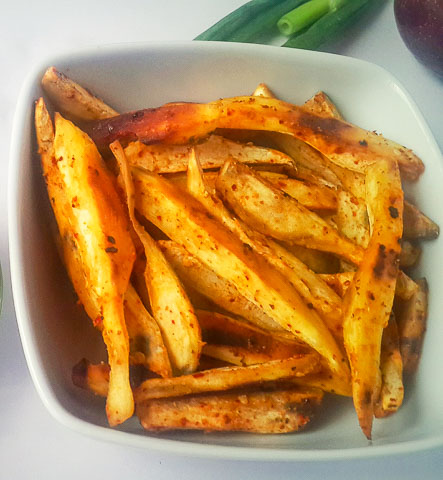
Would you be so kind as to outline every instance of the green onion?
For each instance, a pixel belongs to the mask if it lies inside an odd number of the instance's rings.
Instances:
[[[357,20],[373,7],[377,4],[385,0],[349,0],[346,4],[334,11],[327,13],[318,20],[308,29],[298,35],[296,34],[283,44],[284,47],[298,48],[311,50],[315,50],[323,44],[331,40],[341,33],[347,28],[355,24]]]
[[[262,13],[247,23],[240,29],[232,35],[229,41],[236,42],[258,42],[260,38],[267,34],[274,33],[278,33],[277,27],[276,25],[281,16],[298,6],[306,2],[306,0],[286,0],[275,5]]]
[[[198,40],[229,41],[233,34],[258,15],[273,7],[277,3],[281,3],[285,0],[252,0],[243,5],[224,17],[218,22],[196,37],[194,40]]]
[[[341,7],[347,0],[311,0],[289,12],[279,19],[277,23],[278,28],[281,34],[289,36],[304,29],[306,27],[312,24],[317,20],[330,11],[334,11]]]
[[[201,34],[196,37],[195,40],[227,41],[236,42],[254,42],[262,36],[273,32],[277,32],[276,24],[280,17],[308,0],[252,0],[232,12]]]

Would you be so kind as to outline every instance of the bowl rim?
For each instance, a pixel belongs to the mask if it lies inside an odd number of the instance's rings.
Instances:
[[[24,297],[21,293],[21,286],[25,280],[21,263],[21,244],[19,232],[22,216],[16,206],[20,203],[19,177],[21,168],[25,161],[21,156],[22,141],[21,135],[29,106],[31,92],[40,74],[49,66],[69,59],[93,58],[102,54],[131,53],[162,49],[196,51],[202,50],[241,51],[252,50],[257,52],[268,49],[280,52],[282,48],[270,45],[242,44],[225,42],[165,41],[161,42],[143,42],[103,45],[78,49],[72,49],[53,55],[47,55],[35,64],[23,83],[18,99],[13,120],[10,148],[8,182],[8,227],[10,272],[13,300],[19,332],[27,364],[32,380],[41,400],[52,416],[62,424],[75,431],[101,440],[143,448],[147,448],[160,452],[196,457],[241,460],[278,461],[324,461],[382,457],[405,454],[437,448],[443,446],[443,433],[424,438],[380,445],[372,445],[369,441],[367,446],[331,449],[268,448],[243,446],[230,446],[161,438],[146,434],[126,432],[95,425],[72,414],[57,399],[39,360],[37,345],[29,330],[30,316]],[[439,156],[440,150],[428,126],[419,109],[400,82],[391,74],[380,66],[363,60],[330,53],[287,49],[289,55],[304,57],[316,56],[320,59],[334,57],[340,61],[380,71],[396,85],[413,110],[418,122],[422,128],[429,146]]]

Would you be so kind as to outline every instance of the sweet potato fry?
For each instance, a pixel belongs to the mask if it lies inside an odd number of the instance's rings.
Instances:
[[[344,301],[344,341],[351,367],[352,376],[353,398],[360,425],[365,435],[370,439],[374,412],[375,396],[378,392],[381,341],[383,329],[387,325],[393,302],[398,269],[402,228],[403,193],[397,165],[392,161],[380,160],[369,167],[366,175],[367,201],[372,228],[372,234],[365,256],[346,293]]]
[[[207,104],[185,103],[167,104],[158,108],[142,110],[95,122],[90,127],[90,134],[100,149],[106,149],[115,139],[125,142],[140,140],[147,144],[158,143],[179,144],[188,143],[190,139],[202,138],[217,128],[262,130],[273,131],[293,135],[318,150],[333,162],[346,168],[364,173],[368,167],[378,159],[395,159],[406,177],[411,180],[416,180],[424,170],[423,163],[413,152],[398,144],[381,136],[335,118],[327,118],[313,114],[300,107],[274,99],[250,96],[219,100]]]
[[[439,226],[429,218],[414,205],[407,201],[404,201],[404,211],[403,218],[404,226],[403,237],[407,239],[434,239],[438,237],[439,233]]]
[[[268,382],[293,377],[302,376],[317,370],[319,365],[317,354],[309,354],[300,354],[287,359],[275,360],[260,364],[241,367],[236,366],[219,368],[198,372],[193,374],[170,378],[156,378],[145,380],[134,392],[137,405],[147,400],[210,392],[221,391],[253,385],[262,385]]]
[[[162,144],[152,145],[146,145],[138,141],[130,143],[125,149],[125,153],[131,166],[143,168],[157,173],[168,174],[186,171],[192,148],[194,148],[204,169],[220,168],[226,159],[232,157],[243,163],[254,165],[287,165],[293,168],[294,163],[290,157],[279,151],[250,144],[244,144],[232,141],[217,135],[211,135],[201,143],[182,145],[166,145]]]
[[[261,308],[264,312],[281,326],[312,347],[327,359],[332,371],[347,376],[347,366],[333,337],[316,312],[305,304],[295,290],[283,276],[258,255],[236,238],[224,227],[198,202],[192,197],[176,191],[172,185],[158,175],[133,168],[137,208],[141,214],[163,231],[172,239],[178,242],[221,277],[235,284],[241,294]]]
[[[145,249],[146,260],[145,279],[153,315],[159,326],[168,351],[172,366],[176,373],[191,373],[197,369],[201,348],[201,335],[199,325],[192,306],[179,280],[156,243],[135,218],[134,207],[134,189],[132,179],[123,149],[118,142],[114,142],[110,147],[119,165],[121,175],[124,182],[129,214],[133,226]]]
[[[152,371],[163,377],[168,377],[172,376],[172,370],[167,351],[165,347],[159,326],[155,320],[146,309],[132,284],[129,284],[128,288],[125,294],[124,304],[125,320],[129,336],[130,358],[131,365],[143,365]]]
[[[304,388],[317,388],[323,391],[337,395],[349,397],[352,397],[352,388],[351,383],[346,381],[341,377],[336,376],[327,370],[322,370],[319,372],[311,373],[301,377],[292,378],[288,380],[284,380],[281,384],[292,384]]]
[[[35,111],[35,126],[37,139],[44,177],[46,182],[49,198],[54,198],[51,204],[58,227],[58,233],[57,237],[61,253],[64,262],[67,267],[69,265],[75,280],[76,277],[75,272],[81,272],[83,267],[80,254],[78,248],[70,248],[74,243],[75,237],[74,237],[68,216],[65,216],[65,212],[69,212],[72,208],[72,202],[64,186],[64,180],[55,160],[54,147],[54,130],[52,121],[42,97],[36,102]],[[81,277],[74,283],[75,291],[81,300],[86,312],[91,319],[99,319],[101,315],[99,302],[97,297],[92,290],[89,289]],[[101,326],[100,321],[97,326]]]
[[[265,434],[293,432],[304,428],[322,399],[322,393],[317,389],[281,389],[269,392],[228,392],[168,399],[151,400],[137,405],[137,413],[143,427],[150,431],[186,429],[193,429],[213,431],[240,431]]]
[[[339,232],[354,243],[364,248],[366,247],[369,241],[369,224],[367,215],[366,204],[355,197],[350,193],[343,190],[337,191],[337,211],[332,217]]]
[[[426,327],[426,322],[428,310],[428,286],[425,278],[417,279],[418,290],[410,299],[405,302],[396,302],[395,309],[400,341],[400,350],[405,374],[412,374],[416,372],[419,364]]]
[[[110,426],[119,425],[133,414],[133,398],[129,383],[129,342],[125,324],[122,298],[127,288],[135,256],[135,251],[128,229],[127,217],[111,176],[107,170],[94,144],[84,133],[60,115],[55,115],[55,133],[52,146],[50,129],[46,128],[46,135],[40,143],[43,170],[63,245],[64,260],[73,285],[87,313],[101,330],[108,350],[108,358],[111,369],[109,390],[106,409]],[[36,112],[36,125],[49,122],[43,102],[39,100]],[[37,132],[42,131],[42,127],[37,127]]]
[[[422,161],[409,150],[394,142],[372,132],[367,131],[336,118],[326,118],[307,111],[302,107],[298,107],[278,100],[258,97],[236,97],[232,99],[219,100],[221,115],[218,126],[224,128],[243,128],[260,129],[290,134],[312,146],[319,151],[333,162],[346,168],[364,173],[367,167],[373,163],[377,158],[396,159],[404,175],[411,180],[415,180],[420,176],[424,169]]]
[[[296,199],[298,202],[309,210],[318,211],[322,213],[331,213],[336,211],[337,207],[337,192],[325,185],[311,184],[308,182],[299,180],[294,178],[290,178],[286,175],[272,171],[258,169],[256,165],[251,165],[259,176],[264,178],[274,186]],[[204,171],[203,176],[205,184],[213,190],[218,176],[218,171]],[[186,175],[169,175],[168,179],[181,188],[186,187]],[[197,154],[197,156],[203,169],[203,164]]]
[[[204,345],[202,352],[205,356],[217,359],[231,365],[246,366],[264,363],[273,360],[288,358],[288,356],[283,353],[275,352],[273,356],[265,353],[255,352],[243,347],[238,346],[214,344],[208,343]]]
[[[261,178],[247,167],[229,159],[221,170],[216,183],[217,190],[233,210],[251,227],[262,233],[283,241],[338,254],[358,265],[363,256],[363,249],[343,237],[320,217],[302,206],[294,199],[286,195]]]
[[[42,86],[45,92],[58,110],[68,118],[75,120],[86,121],[104,119],[117,116],[117,112],[91,93],[65,75],[57,71],[55,67],[49,67],[42,78]]]
[[[375,403],[374,413],[376,418],[383,418],[397,411],[402,404],[404,395],[403,376],[403,366],[400,352],[398,332],[395,317],[392,313],[388,323],[383,332],[381,347],[380,368],[382,377],[381,389],[379,398]]]
[[[262,311],[258,306],[251,302],[241,295],[233,283],[226,280],[218,275],[192,255],[189,254],[185,248],[175,242],[169,241],[158,241],[159,245],[165,256],[174,269],[181,280],[187,288],[194,288],[217,305],[226,311],[244,318],[254,325],[256,325],[273,334],[287,336],[293,337],[271,318]]]

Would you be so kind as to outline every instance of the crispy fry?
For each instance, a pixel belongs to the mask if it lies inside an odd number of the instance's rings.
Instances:
[[[351,383],[333,374],[329,370],[317,372],[308,374],[302,377],[292,378],[281,383],[288,383],[305,388],[318,388],[323,391],[337,395],[349,397],[352,397],[352,390]]]
[[[270,392],[228,392],[179,398],[152,400],[143,403],[137,406],[137,413],[144,428],[153,431],[176,429],[202,429],[212,431],[241,431],[266,434],[291,432],[303,429],[310,420],[311,415],[322,400],[322,392],[316,389],[282,389]]]
[[[205,344],[202,353],[206,356],[220,360],[230,365],[245,366],[259,364],[274,360],[288,358],[289,356],[284,353],[277,352],[272,356],[265,353],[255,352],[243,347],[229,345],[209,344]]]
[[[338,119],[319,116],[291,104],[274,99],[250,96],[218,100],[207,104],[185,103],[167,104],[159,108],[145,110],[95,122],[91,125],[90,133],[99,148],[104,149],[115,140],[127,142],[137,140],[148,144],[162,142],[170,144],[186,144],[190,138],[201,138],[212,132],[217,128],[227,128],[275,131],[292,135],[309,144],[335,163],[346,168],[364,173],[369,165],[380,159],[396,159],[405,177],[411,180],[417,180],[424,170],[422,161],[410,150],[380,135],[370,132]]]
[[[232,141],[217,135],[210,135],[207,139],[198,144],[174,145],[159,144],[155,145],[146,145],[138,141],[130,143],[124,150],[130,166],[140,167],[158,173],[174,173],[186,171],[192,148],[194,148],[204,169],[220,168],[226,159],[232,157],[243,163],[262,165],[287,165],[293,167],[293,162],[291,158],[279,151],[250,144],[244,144]]]
[[[116,116],[119,114],[101,100],[63,74],[57,71],[55,67],[49,67],[42,78],[42,85],[45,92],[58,110],[69,118],[75,120],[86,121],[104,119]]]
[[[147,400],[210,392],[221,391],[252,385],[262,385],[267,382],[293,377],[302,376],[317,370],[319,365],[318,355],[311,353],[309,354],[300,354],[287,359],[269,361],[261,364],[238,367],[238,366],[219,368],[203,371],[189,375],[183,375],[179,377],[167,378],[155,378],[146,380],[133,392],[138,405]]]
[[[381,340],[383,329],[388,321],[393,302],[396,281],[398,274],[398,259],[400,252],[399,242],[402,234],[402,218],[403,194],[397,165],[391,161],[380,160],[369,167],[366,175],[367,201],[372,227],[372,235],[365,256],[346,293],[344,303],[344,342],[351,366],[354,403],[362,430],[367,437],[371,438],[375,396],[378,390]]]
[[[341,189],[337,194],[337,211],[333,218],[338,231],[344,236],[356,244],[365,248],[369,241],[369,226],[366,208],[366,204],[360,201],[350,193]]]
[[[439,233],[439,226],[429,218],[414,205],[407,201],[404,201],[404,213],[403,217],[404,227],[403,236],[407,239],[434,239],[438,237]]]
[[[178,194],[171,184],[157,175],[136,169],[132,169],[135,180],[136,205],[141,214],[160,228],[172,239],[178,242],[221,277],[235,284],[241,294],[261,308],[270,317],[301,340],[305,342],[326,358],[331,370],[346,377],[348,373],[346,364],[334,339],[318,315],[304,303],[295,290],[279,272],[272,268],[267,262],[237,239],[225,228],[198,202],[189,195]]]
[[[382,418],[396,412],[402,404],[404,395],[403,376],[403,368],[399,345],[399,340],[397,326],[394,315],[391,315],[388,324],[383,332],[381,348],[380,368],[382,377],[381,389],[379,399],[376,401],[374,411],[375,417]]]
[[[320,217],[301,206],[296,200],[282,193],[245,166],[231,160],[228,160],[221,170],[216,183],[217,190],[234,211],[251,227],[262,233],[287,242],[331,252],[338,254],[358,264],[363,256],[363,249],[341,236]]]
[[[130,283],[125,294],[124,305],[126,327],[128,331],[130,352],[130,363],[144,365],[152,371],[163,377],[168,377],[172,376],[172,370],[167,351],[165,347],[159,327],[155,320],[146,309],[133,286]]]
[[[115,188],[114,183],[94,145],[84,133],[59,115],[55,116],[55,134],[51,148],[51,129],[37,126],[37,131],[46,132],[40,145],[43,170],[63,245],[64,260],[73,285],[87,313],[102,332],[108,351],[109,363],[111,367],[109,392],[107,400],[107,414],[110,425],[118,425],[133,414],[133,400],[129,382],[129,343],[124,318],[122,297],[126,291],[135,255],[134,247],[128,231],[127,218]],[[43,102],[39,100],[36,112],[36,125],[49,122]]]
[[[65,265],[70,266],[71,272],[81,272],[83,267],[78,248],[69,248],[69,245],[74,245],[74,239],[71,226],[67,214],[65,217],[65,212],[68,213],[72,207],[72,202],[68,195],[64,185],[64,180],[55,160],[54,147],[54,130],[53,125],[45,104],[41,97],[36,103],[35,110],[35,122],[36,134],[43,171],[48,191],[49,198],[55,198],[51,205],[58,225],[58,233],[57,237]],[[100,306],[97,297],[92,290],[88,289],[86,284],[81,277],[74,284],[75,289],[89,317],[93,319],[100,318]]]
[[[118,142],[114,142],[110,147],[118,162],[121,174],[124,181],[129,214],[133,226],[145,249],[146,260],[145,279],[153,315],[161,330],[174,371],[181,373],[191,373],[197,369],[201,348],[201,335],[199,325],[192,306],[180,282],[172,268],[167,261],[156,243],[135,218],[134,207],[135,198],[134,189],[130,172],[123,149]]]
[[[311,145],[335,163],[349,169],[364,173],[367,167],[378,158],[392,158],[397,161],[404,175],[411,180],[416,180],[424,170],[423,162],[409,150],[379,135],[366,131],[337,118],[326,118],[307,111],[302,107],[297,107],[275,99],[247,97],[234,97],[236,98],[222,100],[222,117],[218,125],[224,128],[229,128],[234,125],[238,128],[246,128],[261,129],[290,134]]]
[[[424,336],[426,329],[426,322],[428,310],[428,287],[426,279],[422,278],[417,280],[418,290],[410,299],[405,302],[396,302],[395,309],[400,341],[400,348],[404,371],[408,375],[415,373],[418,367],[421,354]]]
[[[227,311],[244,318],[253,324],[258,326],[274,334],[282,335],[286,335],[287,331],[285,330],[271,318],[262,311],[258,306],[251,302],[241,295],[233,283],[226,280],[215,273],[201,262],[194,256],[189,254],[185,248],[175,242],[169,241],[158,241],[159,245],[165,256],[176,272],[185,286],[194,288],[217,305]]]
[[[267,170],[260,170],[254,165],[253,167],[260,177],[264,178],[274,186],[296,199],[303,206],[310,210],[319,211],[322,213],[333,213],[337,208],[337,192],[325,185],[313,185],[308,182],[288,177],[287,175]],[[203,174],[204,181],[211,189],[215,189],[215,185],[219,171],[205,171]],[[171,175],[167,178],[180,188],[186,188],[186,175]]]

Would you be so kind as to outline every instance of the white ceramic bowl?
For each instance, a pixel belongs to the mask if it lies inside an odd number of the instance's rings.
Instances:
[[[346,119],[369,130],[375,130],[413,149],[426,163],[426,172],[412,191],[418,205],[438,223],[443,226],[443,210],[440,205],[443,171],[439,149],[418,109],[398,81],[379,67],[354,59],[321,53],[255,45],[190,42],[183,44],[150,44],[103,47],[48,59],[26,80],[18,103],[13,133],[10,164],[9,221],[11,273],[15,307],[24,350],[34,383],[44,403],[55,418],[73,429],[102,439],[159,450],[192,455],[259,460],[304,460],[339,459],[404,453],[443,445],[443,386],[440,369],[443,364],[442,281],[441,273],[442,257],[441,239],[425,244],[419,275],[425,274],[430,284],[430,306],[428,327],[420,369],[414,381],[407,384],[405,403],[399,412],[390,418],[375,422],[372,445],[367,442],[360,431],[350,399],[326,399],[322,412],[305,432],[287,435],[213,434],[186,432],[151,434],[144,432],[135,418],[114,430],[107,426],[103,402],[74,387],[71,381],[71,367],[83,357],[99,361],[102,340],[78,307],[57,255],[48,227],[50,214],[33,131],[33,108],[35,99],[41,94],[40,79],[46,67],[53,65],[96,93],[120,111],[157,106],[170,101],[209,101],[217,98],[251,93],[259,82],[266,82],[279,98],[300,104],[319,90],[325,91],[336,103]]]

